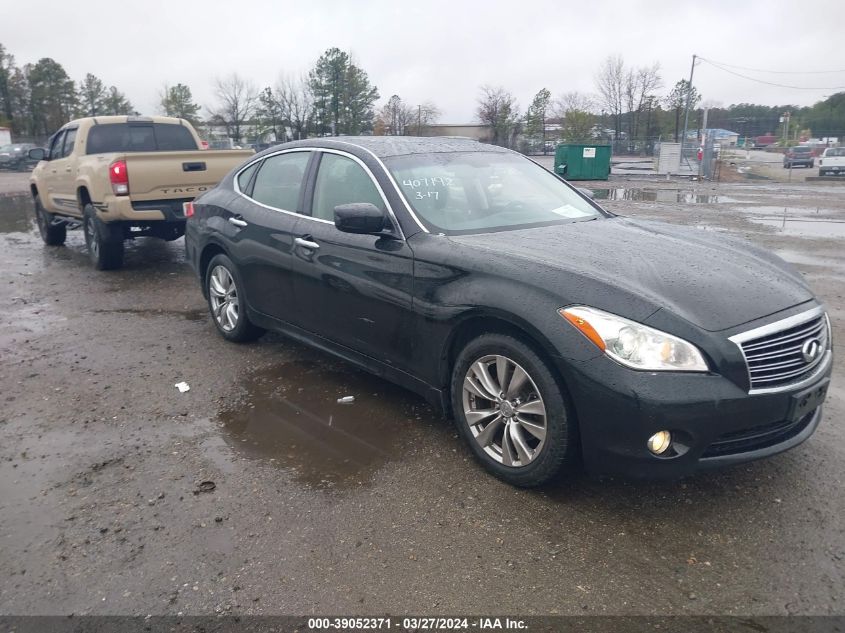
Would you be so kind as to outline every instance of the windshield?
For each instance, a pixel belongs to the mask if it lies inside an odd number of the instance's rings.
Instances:
[[[385,163],[417,216],[430,231],[451,234],[477,233],[558,224],[604,217],[597,209],[554,175],[531,161],[515,154],[494,152],[451,152],[406,155],[388,158]]]
[[[808,153],[811,151],[811,147],[797,146],[792,148],[792,151],[796,153]]]

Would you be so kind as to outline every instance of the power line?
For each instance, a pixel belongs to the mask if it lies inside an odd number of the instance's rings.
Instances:
[[[781,84],[752,77],[736,72],[704,58],[698,58],[716,68],[733,75],[752,81],[772,86],[791,89],[808,90],[836,90],[845,89],[845,85],[841,86],[825,87],[813,87],[789,85]]]
[[[709,60],[699,57],[702,60],[721,66],[754,72],[768,73],[773,74],[795,74],[799,75],[808,74],[826,74],[845,73],[845,69],[835,70],[798,71],[768,70],[758,69]]]

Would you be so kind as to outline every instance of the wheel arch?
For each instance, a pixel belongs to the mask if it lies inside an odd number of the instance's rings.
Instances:
[[[497,312],[475,312],[467,316],[453,328],[444,346],[444,352],[441,358],[438,378],[441,385],[448,391],[451,387],[451,375],[456,360],[462,349],[473,339],[483,334],[494,333],[512,336],[532,349],[547,365],[573,410],[575,406],[564,377],[549,350],[554,349],[553,345],[539,330],[523,319],[513,314]],[[451,417],[451,410],[446,410],[447,417]],[[444,402],[451,402],[451,398],[443,398]],[[577,428],[577,413],[575,423]]]
[[[201,286],[203,295],[207,300],[207,290],[205,281],[208,267],[212,259],[219,254],[229,255],[225,248],[221,244],[216,241],[209,241],[203,248],[199,258],[197,272],[201,281]]]
[[[35,183],[30,183],[30,191],[33,198],[37,197],[39,194],[38,189]]]
[[[78,206],[81,213],[84,210],[85,206],[92,203],[92,201],[87,185],[81,185],[77,187],[76,195],[78,204]]]

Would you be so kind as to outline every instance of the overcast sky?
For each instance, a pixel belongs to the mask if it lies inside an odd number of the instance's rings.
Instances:
[[[715,61],[762,70],[801,71],[797,74],[771,74],[733,68],[735,72],[778,84],[818,88],[813,90],[774,87],[737,77],[704,63],[696,67],[694,82],[707,103],[811,104],[845,87],[845,72],[822,74],[808,72],[844,69],[842,26],[845,22],[845,0],[805,0],[797,3],[772,0],[616,0],[524,0],[446,1],[318,0],[286,1],[229,0],[120,2],[115,0],[17,1],[3,0],[0,12],[0,40],[21,65],[47,56],[56,59],[77,82],[89,71],[124,91],[138,110],[146,114],[157,113],[159,92],[164,84],[186,83],[201,106],[213,106],[213,78],[237,71],[260,87],[274,84],[280,73],[298,74],[307,71],[325,49],[336,46],[352,53],[385,99],[397,93],[410,105],[431,99],[442,111],[441,122],[459,123],[473,120],[479,85],[502,85],[514,93],[523,109],[538,90],[545,86],[556,96],[567,91],[595,92],[594,77],[600,62],[610,54],[620,54],[632,67],[659,62],[664,82],[661,96],[679,79],[688,77],[692,53]]]

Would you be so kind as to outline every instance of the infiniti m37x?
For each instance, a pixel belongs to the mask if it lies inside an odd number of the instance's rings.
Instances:
[[[557,177],[519,154],[468,140],[364,137],[308,140],[273,147],[253,157],[187,208],[186,246],[219,333],[230,341],[248,341],[270,328],[331,353],[419,393],[451,416],[479,461],[495,475],[517,486],[540,485],[580,458],[592,472],[678,477],[704,469],[771,456],[802,443],[819,425],[833,360],[830,326],[826,312],[797,271],[770,253],[724,235],[612,215]]]

